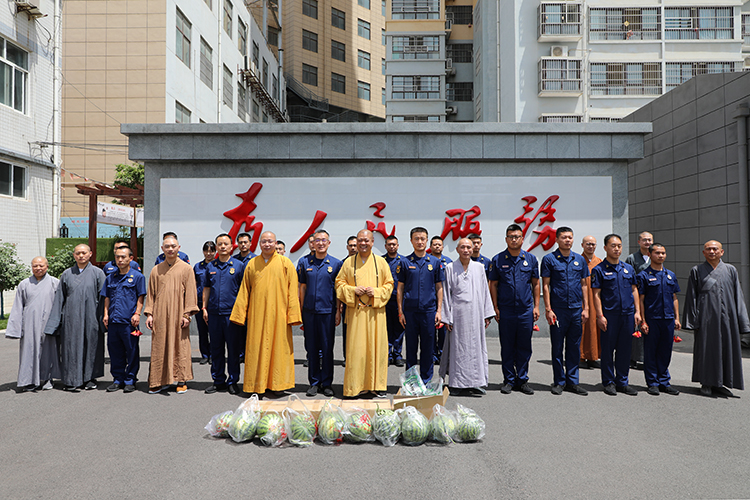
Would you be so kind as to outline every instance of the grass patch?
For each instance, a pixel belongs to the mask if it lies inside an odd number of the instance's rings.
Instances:
[[[8,320],[7,318],[3,319],[0,319],[0,330],[5,330],[7,326]]]

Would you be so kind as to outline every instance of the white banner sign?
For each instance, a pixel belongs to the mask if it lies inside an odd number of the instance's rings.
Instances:
[[[102,223],[123,226],[133,226],[133,208],[128,206],[118,205],[101,202],[97,202],[97,223]]]

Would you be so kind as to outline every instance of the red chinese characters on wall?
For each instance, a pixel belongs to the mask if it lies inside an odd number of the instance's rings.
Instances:
[[[254,200],[262,188],[262,184],[256,182],[244,193],[235,195],[242,199],[242,203],[234,209],[224,212],[223,215],[232,220],[233,224],[228,233],[232,239],[233,245],[233,249],[237,247],[236,238],[240,231],[242,225],[245,224],[245,231],[249,233],[252,231],[254,236],[251,243],[251,251],[254,252],[257,246],[258,240],[263,228],[263,223],[259,221],[255,223],[255,216],[249,215],[258,207]]]
[[[525,238],[527,231],[541,214],[543,215],[538,222],[538,226],[544,226],[539,229],[533,230],[533,233],[537,234],[537,238],[527,250],[530,251],[540,245],[546,251],[550,249],[555,243],[555,235],[556,231],[553,227],[544,225],[556,221],[555,214],[556,210],[553,206],[555,202],[559,199],[559,195],[551,195],[542,203],[532,218],[526,216],[535,210],[532,206],[538,199],[534,196],[526,196],[521,199],[527,203],[523,206],[524,213],[513,221],[522,226],[522,231]]]
[[[481,209],[476,205],[467,210],[463,209],[450,209],[445,211],[446,215],[442,232],[441,233],[441,238],[445,239],[448,234],[452,232],[452,237],[454,241],[466,237],[470,234],[474,233],[480,236],[482,232],[479,220],[473,220],[481,214]]]
[[[394,235],[396,230],[395,225],[393,225],[390,233],[388,233],[387,228],[384,222],[379,220],[376,225],[373,221],[367,220],[366,225],[367,230],[372,232],[381,234],[385,238]],[[381,219],[385,217],[382,213],[382,210],[385,209],[386,205],[384,202],[377,202],[369,206],[371,208],[375,208],[373,215]]]

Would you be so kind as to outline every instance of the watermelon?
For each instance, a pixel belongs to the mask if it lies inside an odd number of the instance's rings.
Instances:
[[[236,411],[227,431],[235,442],[240,442],[251,441],[255,435],[256,431],[256,427],[261,417],[260,412],[250,411]]]
[[[369,415],[365,410],[359,409],[354,409],[347,417],[344,435],[345,441],[353,443],[365,442],[373,440],[372,433],[372,423]]]
[[[322,441],[327,444],[331,444],[341,439],[342,435],[342,429],[344,426],[344,420],[336,413],[325,413],[321,412],[321,416],[318,421],[318,434]]]
[[[476,441],[482,438],[485,433],[485,422],[477,415],[475,411],[460,404],[457,404],[458,420],[458,426],[456,434],[456,440],[465,442]]]
[[[262,443],[267,446],[279,446],[286,438],[286,431],[282,417],[277,412],[268,412],[262,416],[257,425],[256,432]]]
[[[386,446],[392,446],[398,441],[401,431],[401,424],[399,414],[391,410],[378,409],[375,414],[372,420],[373,434],[376,439]]]
[[[293,444],[300,446],[311,446],[316,435],[316,423],[311,414],[299,413],[291,418],[289,432],[289,441]]]
[[[227,411],[220,414],[214,415],[205,427],[206,430],[214,437],[229,437],[228,429],[232,419],[233,413],[232,411]]]
[[[434,414],[431,420],[430,436],[433,441],[445,444],[453,443],[457,425],[455,417],[443,409],[443,411]]]
[[[401,436],[404,443],[408,445],[419,445],[425,442],[429,434],[430,426],[426,417],[413,407],[406,407],[405,411],[402,415],[401,428]]]

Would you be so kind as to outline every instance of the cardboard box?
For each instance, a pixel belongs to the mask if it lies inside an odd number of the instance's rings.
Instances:
[[[281,414],[284,409],[289,406],[296,411],[303,411],[303,404],[312,415],[317,420],[324,404],[329,399],[315,399],[299,400],[295,399],[290,404],[287,399],[281,399],[277,400],[260,400],[260,407],[263,412],[274,410]],[[394,409],[391,400],[386,398],[379,399],[356,399],[350,400],[334,399],[330,402],[335,406],[339,406],[346,410],[356,407],[366,410],[370,416],[374,415],[377,409]]]
[[[393,397],[393,409],[403,408],[406,406],[410,406],[414,407],[422,413],[429,419],[432,415],[433,408],[435,404],[439,404],[445,407],[449,394],[449,389],[446,387],[441,395],[427,396],[412,396],[402,395],[401,390]]]

